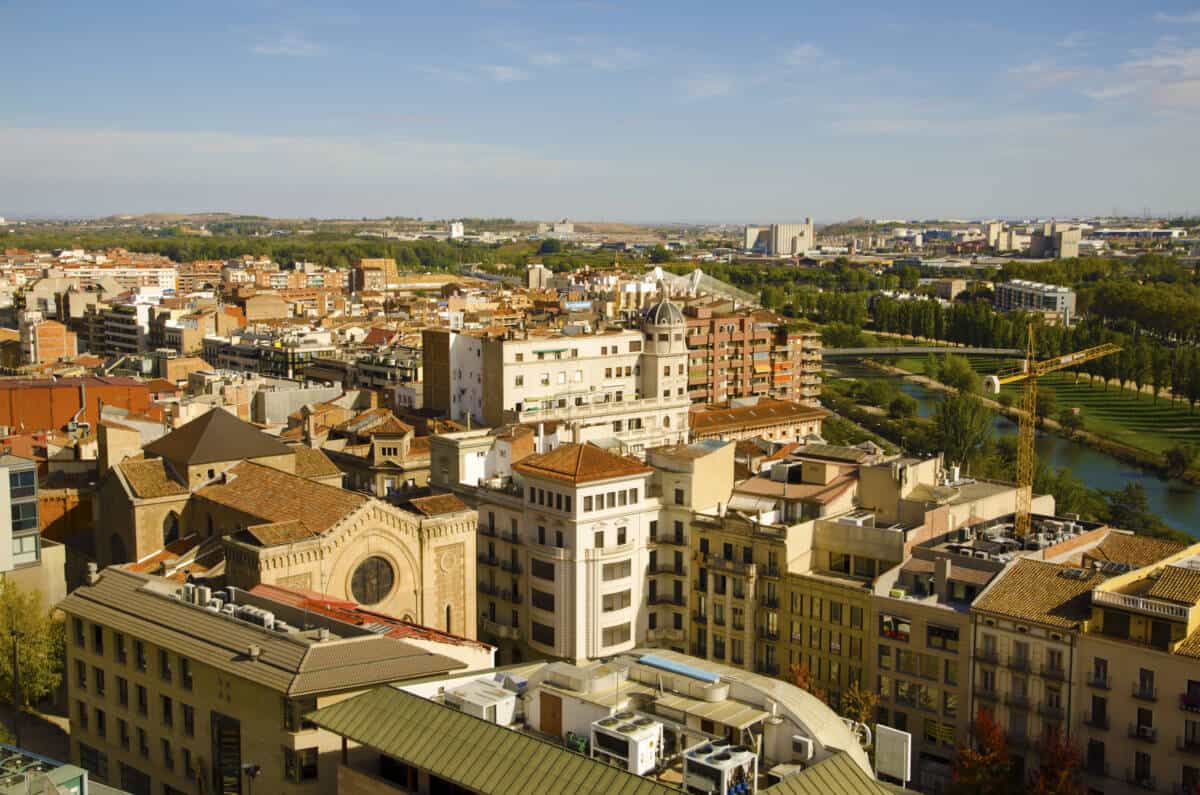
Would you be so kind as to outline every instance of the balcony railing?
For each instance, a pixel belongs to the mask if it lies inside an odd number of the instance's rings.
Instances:
[[[1126,779],[1129,784],[1144,789],[1152,791],[1156,790],[1156,780],[1154,776],[1150,775],[1138,776],[1133,769],[1127,769],[1126,774]]]
[[[1041,702],[1038,708],[1038,712],[1044,717],[1053,720],[1062,720],[1064,713],[1063,707],[1060,705],[1051,704],[1047,702]]]
[[[495,637],[503,639],[519,640],[521,636],[521,632],[519,628],[501,624],[486,618],[481,618],[480,623],[481,628],[485,634],[489,634]]]
[[[705,555],[705,565],[711,569],[729,571],[747,576],[754,576],[756,569],[755,564],[726,559],[716,555]]]
[[[1092,593],[1092,601],[1096,604],[1117,607],[1157,616],[1168,618],[1173,620],[1186,622],[1191,608],[1156,599],[1135,596],[1107,591],[1097,590]]]
[[[684,632],[682,629],[668,628],[647,629],[647,640],[650,642],[677,642],[684,640]]]
[[[1179,752],[1195,755],[1200,755],[1200,737],[1194,737],[1178,736],[1176,746]]]
[[[761,639],[771,641],[778,641],[780,636],[778,629],[772,629],[765,627],[760,627],[758,634]]]
[[[1061,681],[1065,681],[1065,669],[1060,666],[1050,665],[1043,665],[1041,669],[1041,677],[1049,679],[1053,679]]]
[[[686,547],[688,543],[684,534],[662,534],[650,536],[650,544],[678,546]]]
[[[1153,743],[1157,741],[1157,731],[1155,727],[1131,723],[1129,726],[1128,737],[1142,741]]]
[[[1192,712],[1200,712],[1200,696],[1184,692],[1179,694],[1179,706],[1181,710]]]
[[[705,613],[695,612],[692,617],[694,622],[700,624],[707,624],[707,616]]]
[[[1107,730],[1110,728],[1110,720],[1107,714],[1099,715],[1092,713],[1085,714],[1084,724],[1094,729]]]
[[[993,689],[989,689],[978,685],[975,690],[976,697],[982,700],[995,702],[999,700],[999,695],[997,691]]]
[[[521,565],[519,562],[511,560],[500,560],[500,568],[505,571],[515,574],[521,574],[523,570]]]
[[[686,602],[685,597],[681,595],[667,594],[654,594],[649,597],[648,602],[651,605],[668,605],[683,606]]]
[[[976,651],[976,657],[983,662],[993,664],[998,664],[999,660],[999,654],[997,649],[984,647]]]
[[[1157,687],[1139,682],[1133,682],[1131,689],[1131,694],[1133,698],[1145,701],[1150,701],[1152,702],[1157,700]]]
[[[650,568],[651,574],[669,574],[677,576],[686,576],[686,570],[682,563],[677,564],[673,562],[657,562]]]
[[[1111,689],[1111,682],[1108,674],[1100,674],[1093,671],[1088,674],[1087,679],[1088,686],[1095,689],[1100,689],[1107,690]]]
[[[766,608],[778,608],[780,603],[778,595],[765,594],[761,599],[762,606]]]
[[[1010,694],[1004,696],[1004,702],[1009,706],[1016,709],[1029,709],[1030,705],[1030,700],[1028,694]]]
[[[1029,672],[1031,669],[1031,659],[1027,656],[1009,656],[1007,667],[1015,671]]]

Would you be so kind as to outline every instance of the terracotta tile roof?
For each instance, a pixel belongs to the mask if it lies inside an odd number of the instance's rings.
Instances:
[[[125,460],[114,466],[121,471],[137,498],[148,499],[176,495],[183,495],[188,493],[187,487],[172,478],[166,470],[165,462],[161,459],[152,459],[148,460]]]
[[[727,408],[706,408],[693,411],[689,419],[690,426],[694,433],[710,433],[730,432],[805,420],[820,419],[828,416],[828,411],[788,401],[760,399],[756,405]]]
[[[196,492],[197,496],[261,519],[264,524],[299,521],[313,533],[323,533],[370,500],[364,495],[327,485],[249,461],[243,461],[227,471],[233,478],[203,488]]]
[[[1086,553],[1087,557],[1097,560],[1113,561],[1128,564],[1136,568],[1148,566],[1180,551],[1185,548],[1186,544],[1178,541],[1141,536],[1123,532],[1112,531],[1096,548]]]
[[[565,444],[548,453],[527,457],[513,467],[516,471],[529,475],[573,483],[581,483],[619,477],[653,473],[652,468],[635,459],[615,454],[592,444]]]
[[[250,526],[245,532],[262,546],[266,547],[298,542],[312,538],[315,534],[300,521],[286,521],[282,522]]]
[[[1090,616],[1090,595],[1092,590],[1107,578],[1100,572],[1029,559],[1021,559],[1000,575],[989,589],[976,600],[974,607],[979,611],[1062,628],[1073,628]],[[1082,572],[1081,576],[1073,576],[1072,572]]]
[[[278,602],[307,610],[359,626],[366,624],[382,624],[389,628],[383,635],[390,638],[427,640],[461,646],[474,646],[482,648],[492,648],[489,644],[452,634],[369,610],[352,601],[335,599],[313,591],[268,584],[259,584],[250,589],[251,593]]]
[[[1200,570],[1175,566],[1166,566],[1148,591],[1146,596],[1188,605],[1194,605],[1200,598]]]
[[[452,494],[443,494],[417,498],[410,500],[408,504],[417,512],[427,516],[432,516],[469,510],[467,506],[456,496]]]
[[[1174,653],[1183,656],[1195,658],[1200,658],[1200,629],[1197,629],[1184,639],[1176,649]]]
[[[291,448],[295,454],[295,473],[299,476],[306,478],[316,478],[340,475],[341,471],[337,467],[322,451],[303,445],[297,445]]]

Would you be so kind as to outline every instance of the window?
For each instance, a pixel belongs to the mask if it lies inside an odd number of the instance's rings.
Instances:
[[[181,752],[183,763],[183,768],[184,776],[190,780],[195,777],[195,769],[190,749],[184,747]]]
[[[516,375],[514,379],[514,387],[522,387],[524,384],[524,375]]]
[[[160,696],[161,714],[161,718],[163,725],[169,727],[173,726],[173,700],[168,696]]]
[[[106,737],[106,715],[104,711],[98,708],[94,709],[95,717],[96,734],[100,737]]]
[[[593,509],[593,496],[585,496],[583,503],[583,512],[591,512]]]
[[[555,530],[555,546],[558,548],[564,548],[564,536],[562,530]]]
[[[532,558],[530,564],[531,575],[540,579],[552,582],[555,580],[555,567],[553,563],[535,558]]]
[[[395,573],[390,563],[381,556],[373,555],[360,563],[353,573],[351,583],[352,596],[361,604],[370,605],[383,601],[392,590],[395,583]]]
[[[927,627],[927,646],[932,649],[938,649],[951,652],[957,652],[959,648],[959,630],[956,628],[949,628],[931,625]]]
[[[631,560],[625,560],[603,565],[602,574],[602,581],[610,581],[629,577],[631,574]]]
[[[104,670],[98,667],[93,667],[94,690],[97,695],[101,697],[105,695],[106,684],[105,679],[105,674]]]
[[[104,651],[104,630],[102,626],[98,624],[92,624],[92,651],[98,655],[103,655]]]
[[[186,735],[190,737],[195,735],[195,714],[194,709],[191,705],[185,704],[181,704],[183,720],[183,728]]]
[[[555,597],[553,593],[547,592],[537,589],[531,589],[531,602],[534,608],[551,612],[555,611]]]
[[[596,531],[594,534],[594,547],[601,550],[604,546],[604,531]]]
[[[36,487],[36,476],[34,470],[27,470],[25,471],[10,471],[9,477],[10,485],[10,498],[15,499],[19,499],[34,496]]]
[[[627,528],[623,527],[618,527],[617,532],[617,541],[618,545],[623,545],[627,543]]]
[[[185,657],[180,657],[181,685],[187,690],[193,689],[193,678],[189,659]]]
[[[534,621],[531,624],[531,639],[535,642],[549,646],[554,646],[554,627]]]
[[[169,653],[161,648],[158,652],[158,665],[160,678],[164,681],[169,683],[172,679],[172,669],[170,664]]]
[[[602,629],[602,645],[606,647],[628,642],[631,636],[631,623],[625,623]]]
[[[524,354],[520,352],[515,353],[514,360],[517,362],[522,362],[524,359]]]
[[[538,526],[537,531],[537,537],[538,543],[543,545],[546,544],[546,531],[544,526]]]
[[[17,531],[37,529],[38,524],[37,513],[37,502],[27,502],[25,503],[12,503],[11,508],[12,531]]]
[[[87,705],[82,701],[77,701],[77,712],[79,724],[79,728],[82,730],[87,730],[89,726],[89,715]]]
[[[83,621],[78,618],[73,618],[73,625],[75,645],[82,647],[85,645],[85,633]]]
[[[86,690],[87,686],[87,665],[81,660],[75,660],[76,676],[76,685],[81,690]]]
[[[677,487],[674,491],[674,504],[678,505],[682,505],[685,503],[684,494],[684,490]]]
[[[139,640],[135,640],[134,644],[135,658],[135,666],[137,670],[144,673],[147,669],[147,662],[145,645],[143,641]]]
[[[107,755],[84,743],[78,743],[79,751],[80,766],[102,781],[108,780],[108,760]]]
[[[880,616],[880,634],[885,637],[904,642],[908,642],[911,631],[911,624],[908,619],[885,614]]]
[[[163,765],[168,770],[174,770],[174,759],[173,752],[170,740],[166,738],[161,738],[161,749]]]
[[[631,590],[626,590],[617,593],[607,594],[602,597],[602,612],[611,612],[629,607],[631,603]]]
[[[118,696],[119,706],[128,707],[128,682],[125,678],[117,676]]]
[[[119,741],[120,745],[123,750],[129,750],[130,742],[129,727],[127,721],[123,719],[118,719]]]
[[[140,715],[144,716],[148,715],[148,694],[146,688],[141,685],[137,685],[137,710]]]
[[[284,747],[285,765],[285,777],[292,781],[299,782],[316,780],[318,776],[318,751],[316,747],[296,750]]]
[[[850,624],[852,628],[858,629],[862,629],[864,624],[864,617],[863,608],[852,606],[850,610]]]

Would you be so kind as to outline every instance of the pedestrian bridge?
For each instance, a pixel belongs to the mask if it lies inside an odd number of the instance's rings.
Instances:
[[[1009,348],[991,348],[916,346],[897,346],[891,347],[841,348],[822,348],[823,358],[856,358],[902,356],[952,353],[957,355],[974,356],[1002,356],[1022,358],[1026,355],[1024,350]]]

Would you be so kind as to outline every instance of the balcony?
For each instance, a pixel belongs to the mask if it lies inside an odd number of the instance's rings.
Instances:
[[[499,565],[502,570],[514,574],[521,574],[523,571],[521,564],[519,562],[510,560],[502,560]]]
[[[781,577],[781,568],[776,564],[767,564],[758,566],[758,573],[762,576],[774,578],[777,578]]]
[[[1194,695],[1186,692],[1179,694],[1179,706],[1181,710],[1200,713],[1200,695]]]
[[[1064,716],[1063,706],[1051,704],[1047,702],[1041,702],[1038,707],[1038,712],[1044,717],[1051,720],[1062,720]]]
[[[1110,720],[1107,714],[1098,715],[1091,713],[1086,713],[1084,719],[1084,724],[1094,729],[1101,730],[1108,730],[1110,727]]]
[[[667,605],[684,606],[686,602],[685,597],[681,595],[667,594],[651,594],[648,599],[649,605]]]
[[[774,609],[779,607],[780,601],[778,595],[772,595],[768,594],[763,596],[760,601],[762,606],[765,608],[770,608]]]
[[[657,628],[647,630],[647,642],[678,642],[684,640],[684,630],[671,628]]]
[[[1030,707],[1030,700],[1028,694],[1008,694],[1004,696],[1004,703],[1010,707],[1015,709],[1028,710]]]
[[[765,627],[760,627],[758,633],[759,637],[764,640],[771,641],[778,641],[780,636],[778,629],[772,629]]]
[[[499,595],[500,590],[497,586],[484,582],[480,582],[478,586],[478,591],[481,593],[492,596]]]
[[[1176,745],[1177,751],[1188,754],[1195,755],[1200,755],[1200,738],[1194,737],[1178,736]]]
[[[1061,666],[1047,665],[1043,665],[1041,669],[1041,676],[1047,679],[1051,679],[1059,681],[1065,681],[1065,670]]]
[[[695,612],[692,616],[693,622],[704,625],[707,624],[707,614],[700,612]]]
[[[999,654],[997,649],[985,647],[976,651],[976,657],[979,661],[995,665],[999,665]]]
[[[480,618],[480,628],[484,633],[500,639],[513,640],[520,640],[522,631],[518,628],[505,625],[485,618]]]
[[[519,534],[511,531],[507,532],[501,531],[498,537],[502,540],[514,544],[518,544],[522,543]]]
[[[1007,667],[1014,671],[1029,672],[1032,667],[1030,658],[1027,656],[1010,656],[1008,660]]]
[[[1144,684],[1140,682],[1133,682],[1131,689],[1131,694],[1133,698],[1144,701],[1153,702],[1157,701],[1157,689],[1153,686],[1148,684]]]
[[[682,563],[678,564],[671,562],[658,562],[650,567],[650,574],[668,574],[676,576],[686,576],[687,572]]]
[[[705,556],[704,561],[706,566],[714,570],[723,571],[727,571],[746,576],[753,577],[756,572],[756,565],[752,563],[746,563],[732,560],[728,560],[722,557],[710,554]]]
[[[1137,775],[1133,769],[1127,769],[1126,774],[1126,781],[1131,785],[1144,789],[1152,791],[1156,791],[1156,780],[1154,776],[1150,775]]]
[[[478,528],[478,534],[488,537],[498,537],[498,529],[494,526],[481,525]]]
[[[1156,727],[1141,725],[1132,722],[1129,726],[1128,736],[1133,739],[1145,742],[1154,743],[1157,741],[1157,732]]]
[[[688,543],[685,536],[681,534],[674,534],[670,535],[655,535],[650,537],[650,543],[653,544],[674,546],[687,547]]]
[[[1087,683],[1090,688],[1107,690],[1111,689],[1111,682],[1108,674],[1100,674],[1093,671],[1087,675]]]
[[[499,565],[499,559],[494,556],[490,556],[486,553],[480,553],[478,556],[478,562],[483,565],[491,566],[495,566]]]
[[[976,697],[985,701],[998,702],[999,698],[998,692],[994,689],[989,689],[982,686],[977,686],[975,690]]]
[[[1100,590],[1095,590],[1092,595],[1093,604],[1115,607],[1186,623],[1188,619],[1190,608],[1162,600],[1142,597]]]

